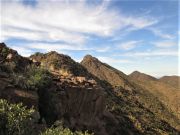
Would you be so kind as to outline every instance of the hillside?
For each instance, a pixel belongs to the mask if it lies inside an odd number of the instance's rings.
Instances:
[[[178,76],[164,76],[159,79],[160,81],[168,84],[171,85],[171,86],[176,88],[180,90],[180,77]]]
[[[154,95],[154,94],[145,89],[141,84],[137,83],[136,84],[134,80],[138,79],[157,80],[156,78],[150,76],[146,76],[143,73],[140,77],[138,73],[139,72],[135,72],[136,75],[138,74],[138,76],[135,76],[134,76],[133,80],[129,79],[129,77],[120,71],[119,71],[108,65],[89,55],[85,56],[81,63],[88,71],[97,77],[101,80],[104,80],[108,82],[114,87],[113,91],[115,91],[117,96],[122,99],[128,101],[128,105],[126,102],[126,108],[130,109],[129,110],[125,110],[129,113],[128,111],[132,111],[133,116],[137,116],[136,112],[134,112],[134,110],[138,110],[137,112],[141,110],[142,108],[140,107],[143,107],[149,110],[154,113],[159,117],[161,117],[167,121],[173,124],[178,128],[179,128],[179,119],[175,116],[172,115],[173,112],[169,112],[169,110],[159,99],[159,97],[155,96]],[[147,114],[149,113],[147,112],[142,112]],[[126,84],[126,87],[124,87],[124,84]],[[138,102],[135,105],[134,102]],[[139,104],[141,105],[139,107],[138,103]],[[160,97],[163,95],[159,95]],[[131,104],[132,102],[133,106]],[[119,81],[116,80],[121,80]],[[177,98],[179,97],[178,95]]]
[[[129,75],[130,77],[131,78],[135,80],[143,80],[150,81],[154,80],[154,81],[158,80],[158,79],[149,75],[142,73],[139,72],[139,71],[135,71]]]
[[[134,82],[140,85],[144,88],[150,92],[162,101],[169,109],[173,110],[174,114],[178,117],[180,118],[180,89],[177,88],[177,84],[178,79],[173,77],[168,78],[164,77],[159,79],[159,80],[151,76],[147,75],[146,74],[135,71],[136,72],[131,73],[129,76]],[[168,80],[172,80],[168,82],[175,83],[176,85],[173,86],[169,83],[167,83]]]
[[[28,58],[20,56],[16,51],[9,48],[2,42],[0,45],[0,85],[1,83],[0,92],[0,98],[6,99],[10,102],[15,103],[23,102],[29,108],[35,105],[36,113],[36,120],[33,125],[38,129],[37,135],[42,131],[42,127],[50,127],[58,122],[62,123],[64,127],[66,127],[74,131],[87,131],[92,132],[96,135],[121,135],[128,134],[139,135],[148,134],[152,135],[157,134],[179,134],[178,129],[179,121],[153,94],[132,82],[127,75],[108,65],[99,61],[98,59],[88,55],[84,59],[80,64],[76,62],[68,56],[53,51],[45,54],[37,53]]]

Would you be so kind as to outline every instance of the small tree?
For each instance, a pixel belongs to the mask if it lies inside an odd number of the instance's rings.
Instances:
[[[31,117],[34,111],[34,109],[27,109],[24,105],[23,107],[22,103],[18,104],[11,104],[5,100],[1,99],[0,100],[0,135],[31,135],[33,131],[29,128],[32,126],[32,117]]]

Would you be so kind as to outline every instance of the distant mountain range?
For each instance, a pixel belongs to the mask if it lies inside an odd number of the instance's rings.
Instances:
[[[57,120],[62,121],[63,125],[73,130],[87,130],[97,135],[152,135],[159,134],[163,135],[167,134],[178,135],[180,132],[180,89],[179,85],[180,81],[180,77],[176,76],[166,76],[159,79],[136,71],[128,75],[118,70],[90,55],[86,55],[80,63],[76,62],[67,55],[59,54],[54,51],[43,54],[44,53],[36,53],[27,58],[20,56],[16,51],[9,48],[3,43],[0,43],[0,98],[4,98],[11,102],[16,103],[21,102],[28,107],[35,106],[36,111],[40,114],[38,127],[44,124],[51,127]],[[43,75],[44,80],[41,79]],[[44,119],[45,123],[42,122]]]

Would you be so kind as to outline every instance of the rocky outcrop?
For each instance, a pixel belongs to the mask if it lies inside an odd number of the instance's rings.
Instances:
[[[12,103],[19,103],[21,102],[29,108],[33,107],[34,106],[37,111],[38,109],[38,94],[34,91],[29,91],[19,88],[15,86],[14,85],[12,78],[12,77],[5,73],[2,73],[1,71],[0,76],[0,98],[5,99]]]
[[[76,76],[78,77],[70,77],[64,76],[60,75],[62,76],[55,76],[53,85],[48,88],[40,90],[39,89],[38,95],[39,93],[39,106],[41,116],[45,119],[48,125],[52,125],[55,121],[59,120],[63,122],[63,124],[73,130],[81,130],[83,131],[88,129],[89,131],[93,132],[98,135],[106,135],[110,132],[108,131],[107,130],[107,119],[109,119],[114,122],[112,124],[115,126],[117,123],[112,114],[108,112],[105,108],[105,100],[104,91],[102,87],[98,85],[97,84],[95,80],[91,79],[89,80],[84,77]]]
[[[61,54],[56,53],[58,52],[52,51],[51,52],[44,54],[40,53],[36,53],[36,54],[30,56],[30,59],[36,62],[39,62],[42,67],[46,68],[52,72],[52,71],[61,74],[59,75],[67,76],[71,75],[80,76],[88,76],[88,73],[86,69],[84,68],[79,64],[73,60],[69,56]]]
[[[32,62],[28,59],[19,55],[17,52],[17,51],[14,50],[7,47],[4,43],[0,43],[0,67],[2,70],[3,66],[7,69],[6,70],[18,71],[16,72],[20,71],[21,73],[23,69],[24,70],[27,66],[31,64]]]
[[[35,106],[36,110],[38,107],[38,96],[36,92],[24,90],[15,86],[13,80],[13,74],[16,73],[20,72],[23,73],[23,72],[26,68],[27,67],[33,63],[28,59],[19,55],[16,51],[7,47],[4,43],[0,43],[0,98],[4,98],[13,103],[16,103],[23,102],[23,104],[29,107]]]

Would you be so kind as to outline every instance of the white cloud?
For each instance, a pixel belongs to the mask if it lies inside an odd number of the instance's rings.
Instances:
[[[94,47],[96,48],[90,47],[85,46],[87,45],[77,45],[67,44],[51,43],[41,43],[33,42],[31,43],[21,44],[13,45],[9,44],[9,48],[10,47],[15,50],[18,51],[19,54],[23,56],[29,56],[38,51],[46,53],[52,51],[56,51],[60,53],[67,54],[68,54],[68,51],[92,51],[101,52],[105,52],[111,49],[109,48],[111,47],[104,47],[106,48],[98,47]]]
[[[92,49],[95,50],[97,52],[106,52],[112,49],[110,48],[112,47],[107,46],[105,47],[101,47]]]
[[[156,51],[152,51],[140,52],[134,52],[122,54],[121,56],[136,57],[152,56],[178,56],[178,52],[174,50],[154,50]]]
[[[32,53],[33,55],[33,51],[30,49],[24,47],[18,46],[11,46],[11,48],[15,50],[21,55],[25,57],[27,57],[31,55]]]
[[[109,57],[107,57],[97,56],[97,57],[100,61],[110,64],[114,65],[112,64],[125,63],[132,63],[132,61],[124,59],[117,59]]]
[[[33,49],[43,50],[44,52],[55,51],[70,50],[87,50],[87,48],[83,47],[85,46],[79,45],[75,45],[73,46],[69,44],[57,44],[59,43],[55,44],[43,43],[26,43],[28,44],[24,45],[26,48]],[[20,46],[22,46],[21,44]]]
[[[163,48],[167,48],[172,47],[177,45],[177,43],[173,41],[165,40],[163,41],[153,42],[152,45],[153,43],[156,47]]]
[[[160,29],[156,28],[148,28],[148,30],[149,30],[155,34],[155,35],[165,39],[174,39],[174,36],[161,31]]]
[[[141,29],[152,25],[158,22],[156,19],[148,17],[128,16],[118,12],[116,10],[112,10],[108,9],[108,5],[109,1],[104,1],[99,5],[90,6],[85,2],[64,2],[62,1],[50,2],[39,0],[39,3],[33,7],[25,5],[20,2],[4,2],[2,6],[1,20],[2,20],[1,26],[2,32],[1,38],[6,39],[17,38],[36,41],[61,41],[65,42],[69,44],[84,44],[88,39],[88,34],[92,34],[96,36],[102,36],[104,37],[109,36],[113,36],[117,30],[121,30],[127,27],[132,30]]]
[[[125,50],[130,50],[135,48],[136,46],[141,45],[142,41],[127,41],[129,42],[124,42],[119,44],[118,47],[119,48]]]

